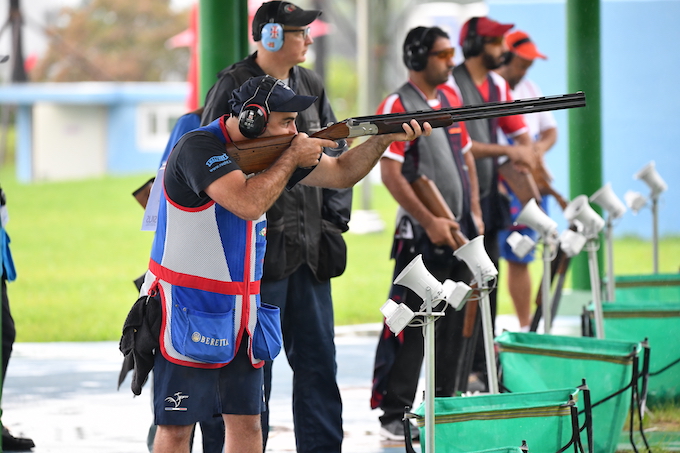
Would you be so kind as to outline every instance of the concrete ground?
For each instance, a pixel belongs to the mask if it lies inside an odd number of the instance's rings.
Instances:
[[[141,396],[134,397],[129,388],[129,376],[118,391],[116,386],[122,359],[117,342],[95,342],[91,343],[17,343],[9,365],[3,398],[3,422],[15,436],[26,436],[35,440],[35,453],[142,453],[147,452],[146,443],[147,432],[152,419],[148,387],[144,388]],[[336,336],[338,368],[338,380],[343,398],[345,439],[342,450],[354,453],[383,453],[404,452],[404,445],[382,442],[379,435],[378,411],[370,411],[369,401],[373,362],[379,325],[338,328]],[[271,423],[273,427],[268,446],[268,452],[295,452],[290,396],[292,374],[284,357],[280,356],[275,363]],[[578,319],[557,317],[553,334],[574,334]],[[517,330],[514,316],[501,316],[498,320],[499,329]],[[201,452],[198,435],[196,452]]]

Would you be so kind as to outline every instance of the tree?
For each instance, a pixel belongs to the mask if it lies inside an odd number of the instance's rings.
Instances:
[[[188,27],[189,23],[188,11],[176,12],[170,8],[170,0],[88,0],[79,8],[63,8],[54,23],[46,27],[45,31],[51,42],[46,53],[39,61],[31,75],[34,81],[70,82],[81,81],[144,81],[185,80],[188,67],[189,49],[166,49],[165,44],[168,39]]]

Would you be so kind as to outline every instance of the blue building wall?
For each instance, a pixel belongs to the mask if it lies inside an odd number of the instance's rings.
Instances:
[[[159,148],[156,152],[143,152],[138,149],[136,137],[137,103],[126,102],[112,107],[109,111],[109,125],[108,148],[115,151],[107,154],[107,169],[112,174],[123,174],[135,172],[144,172],[149,171],[153,173],[158,168],[163,148]]]
[[[5,85],[0,86],[0,104],[17,104],[17,176],[20,181],[31,182],[33,175],[33,106],[37,103],[46,102],[64,105],[101,105],[107,107],[106,164],[106,173],[111,174],[127,174],[135,172],[149,172],[153,174],[157,169],[166,143],[165,139],[153,149],[141,149],[138,140],[139,125],[138,107],[143,104],[159,104],[161,109],[176,111],[178,104],[182,105],[188,96],[189,86],[185,83],[128,82],[124,83],[86,82],[82,83],[45,83]],[[185,112],[183,108],[177,112],[177,117]]]
[[[625,191],[632,190],[648,195],[648,189],[642,181],[634,180],[633,175],[651,160],[655,160],[657,170],[669,186],[668,191],[661,195],[659,210],[659,234],[680,234],[680,185],[673,177],[680,168],[679,131],[677,123],[680,118],[680,86],[678,82],[680,29],[677,24],[680,14],[680,0],[602,0],[601,9],[602,140],[603,183],[610,182],[616,194],[622,199]],[[489,16],[499,21],[514,23],[516,28],[529,32],[541,51],[549,57],[548,61],[536,60],[528,76],[538,83],[545,94],[567,93],[566,28],[566,2],[555,0],[489,0]],[[554,112],[560,128],[559,141],[547,156],[547,162],[555,178],[554,185],[558,191],[569,196],[567,112]],[[646,209],[634,216],[629,210],[615,225],[615,235],[634,234],[647,238],[651,237],[652,226],[651,211]],[[561,222],[561,229],[566,223],[561,218],[558,206],[552,205],[552,217]]]

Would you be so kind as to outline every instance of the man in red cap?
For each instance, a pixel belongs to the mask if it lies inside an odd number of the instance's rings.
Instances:
[[[525,168],[533,168],[536,161],[525,123],[520,116],[510,116],[497,119],[466,121],[466,126],[473,141],[472,152],[475,158],[479,183],[480,197],[485,231],[484,236],[484,244],[487,252],[497,268],[500,255],[498,244],[498,233],[511,225],[508,201],[506,196],[499,189],[498,167],[502,160],[508,159],[516,165]],[[464,105],[512,100],[509,84],[494,71],[502,65],[506,48],[503,35],[515,25],[500,23],[486,17],[473,17],[466,22],[461,29],[459,40],[465,59],[463,63],[454,68],[447,84],[456,91]],[[486,369],[481,337],[479,337],[472,371],[478,376],[483,377]],[[499,129],[514,140],[514,145],[500,145],[497,137]],[[492,316],[495,320],[497,291],[492,291],[490,297]]]
[[[499,235],[499,246],[501,250],[501,256],[508,262],[508,287],[518,318],[521,331],[528,331],[531,323],[531,293],[532,283],[528,265],[534,258],[534,251],[521,258],[515,254],[507,243],[508,236],[514,231],[530,236],[533,240],[537,240],[536,232],[523,225],[517,225],[502,231]],[[505,54],[504,63],[497,71],[508,83],[512,90],[511,93],[514,99],[539,97],[543,95],[539,87],[534,82],[524,77],[536,58],[547,59],[538,49],[527,33],[520,31],[515,31],[506,35],[506,44],[509,51]],[[555,144],[557,137],[557,124],[551,111],[547,111],[523,116],[533,143],[534,152],[542,161],[544,154]],[[510,188],[506,187],[510,196],[511,216],[514,221],[523,207]],[[542,208],[547,212],[547,199],[543,196]]]

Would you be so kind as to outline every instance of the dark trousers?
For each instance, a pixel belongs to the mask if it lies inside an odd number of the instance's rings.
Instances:
[[[263,282],[261,286],[261,301],[281,308],[281,316],[284,347],[288,361],[293,371],[293,414],[297,451],[301,453],[322,452],[340,452],[343,437],[342,422],[342,402],[336,379],[337,370],[334,337],[334,321],[330,281],[318,282],[308,266],[302,265],[289,277],[273,282]],[[271,392],[272,362],[267,362],[264,367],[265,397],[267,409],[262,415],[263,434],[265,447],[269,428],[269,400]]]
[[[372,407],[383,409],[383,415],[379,417],[383,425],[402,418],[405,406],[413,407],[424,354],[424,342],[423,329],[418,327],[406,327],[396,338],[385,324],[377,346],[374,368],[373,392],[371,403]],[[444,316],[437,320],[435,326],[435,396],[452,396],[456,390],[455,386],[459,360],[461,353],[462,326],[464,321],[464,312],[447,307]],[[427,269],[441,283],[447,278],[456,281],[470,282],[471,275],[465,263],[454,258],[446,263],[424,262]],[[414,311],[418,311],[423,301],[418,295],[401,286],[393,285],[390,294],[391,299],[405,304]],[[395,264],[394,279],[418,254],[402,250],[397,256]]]

